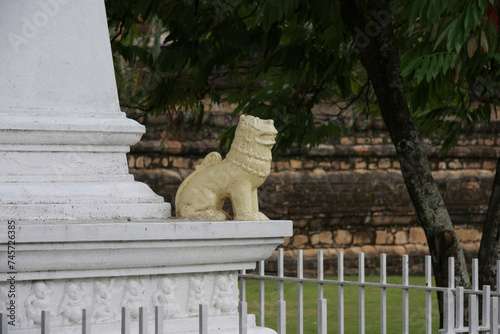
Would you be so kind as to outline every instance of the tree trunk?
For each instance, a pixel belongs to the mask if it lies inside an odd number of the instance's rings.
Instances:
[[[500,221],[500,158],[497,162],[496,172],[487,212],[480,246],[478,259],[479,263],[479,280],[480,286],[485,285],[490,285],[492,289],[498,288],[496,282],[497,261],[500,253],[500,231],[499,227]]]
[[[384,0],[368,1],[368,8],[367,13],[362,13],[356,5],[356,1],[350,0],[341,0],[341,13],[343,21],[347,26],[351,33],[357,46],[361,61],[367,72],[375,92],[384,121],[396,149],[402,172],[406,185],[427,239],[431,256],[437,286],[448,286],[448,257],[455,257],[455,281],[457,286],[469,287],[470,284],[462,248],[455,234],[451,220],[431,173],[430,167],[427,155],[407,103],[404,86],[400,71],[399,55],[390,15],[389,2]],[[379,18],[386,18],[385,23]],[[366,37],[363,42],[362,37]]]

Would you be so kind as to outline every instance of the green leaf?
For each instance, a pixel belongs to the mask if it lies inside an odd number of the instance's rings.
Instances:
[[[473,6],[473,9],[472,9],[474,20],[475,26],[479,26],[481,22],[482,12],[480,8],[478,3],[476,1],[475,4],[470,6]]]
[[[431,57],[431,58],[428,69],[426,75],[426,81],[428,82],[435,76],[434,72],[437,64],[437,58],[435,57]]]
[[[469,9],[471,8],[468,5],[468,9],[466,12],[464,20],[464,26],[463,26],[465,31],[469,31],[471,29],[471,25],[473,20],[473,11]]]
[[[435,50],[448,35],[453,25],[452,24],[448,24],[444,30],[442,32],[437,39],[434,45],[433,51],[434,50]]]
[[[444,57],[443,54],[439,54],[438,57],[438,62],[436,70],[437,73],[436,76],[440,73],[446,74],[443,68],[443,66],[444,60],[443,62]]]
[[[409,14],[409,25],[412,26],[415,22],[418,16],[419,10],[421,5],[423,1],[412,1],[408,4],[411,6]]]
[[[467,45],[467,53],[469,58],[472,58],[478,47],[478,42],[477,37],[476,35],[472,35],[470,39],[468,40]]]
[[[488,53],[488,49],[489,45],[488,44],[488,40],[484,31],[485,30],[481,30],[481,48],[487,53]]]
[[[458,29],[456,28],[457,24],[457,20],[455,20],[450,24],[450,28],[447,37],[447,48],[448,52],[452,51],[454,49],[455,43],[458,33]]]
[[[489,0],[478,0],[478,3],[481,10],[483,12],[485,11],[489,3]]]
[[[419,83],[426,77],[428,66],[430,61],[430,57],[424,57],[422,64],[417,75],[417,82]]]
[[[421,64],[422,58],[423,57],[419,57],[412,59],[409,63],[404,66],[401,72],[401,75],[404,77],[408,76],[411,72]]]

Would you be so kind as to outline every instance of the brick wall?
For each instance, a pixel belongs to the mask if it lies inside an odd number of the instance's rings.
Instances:
[[[409,253],[414,273],[421,273],[424,254],[428,253],[425,237],[420,227],[403,181],[394,148],[380,119],[369,120],[360,117],[351,120],[351,136],[334,139],[313,149],[303,147],[276,159],[272,166],[272,173],[259,191],[260,209],[272,219],[291,219],[294,223],[294,237],[286,239],[284,245],[288,266],[292,270],[297,248],[305,250],[306,269],[315,270],[314,255],[317,249],[324,249],[327,274],[334,274],[337,252],[342,250],[346,259],[346,275],[355,269],[358,252],[366,252],[368,273],[381,252],[388,253],[388,265],[394,274],[400,269],[400,255]],[[438,150],[426,140],[433,174],[449,210],[459,238],[468,257],[476,256],[481,236],[481,227],[487,207],[497,159],[500,155],[499,122],[486,126],[464,130],[457,147],[443,157],[438,157]],[[130,169],[136,179],[149,184],[155,192],[173,204],[175,192],[182,181],[203,159],[206,154],[218,149],[217,136],[226,128],[237,121],[225,109],[206,116],[202,131],[195,133],[191,122],[169,122],[164,118],[151,118],[144,122],[149,130],[140,142],[132,148],[129,157]]]

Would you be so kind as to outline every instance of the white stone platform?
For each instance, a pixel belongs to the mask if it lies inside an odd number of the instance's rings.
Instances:
[[[8,269],[6,260],[0,263],[0,271],[7,279],[11,276],[15,277],[15,298],[6,298],[11,284],[5,280],[0,285],[0,310],[5,311],[13,299],[15,303],[15,326],[10,326],[11,333],[38,333],[40,320],[33,313],[38,314],[43,309],[51,312],[51,333],[63,333],[81,328],[81,309],[88,309],[92,314],[92,333],[110,333],[119,331],[119,313],[122,306],[129,307],[133,324],[137,322],[139,306],[146,307],[149,311],[150,325],[152,329],[154,306],[163,306],[165,333],[188,333],[197,331],[198,304],[203,303],[209,305],[209,325],[215,333],[236,333],[238,326],[238,307],[239,296],[237,275],[239,270],[255,268],[256,262],[269,257],[286,236],[292,235],[292,223],[288,221],[254,221],[248,222],[226,221],[184,221],[172,219],[164,221],[155,220],[135,222],[131,221],[56,222],[16,221],[16,244],[15,271]],[[0,258],[7,259],[8,230],[1,230],[0,235]],[[264,333],[272,333],[267,329],[255,327],[255,319],[251,314],[248,321],[249,328]]]

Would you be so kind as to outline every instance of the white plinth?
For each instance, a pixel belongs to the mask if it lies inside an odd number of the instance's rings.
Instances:
[[[155,303],[165,306],[165,333],[197,333],[198,323],[193,311],[200,302],[210,305],[209,333],[237,333],[237,310],[238,290],[235,278],[238,270],[254,268],[255,262],[267,258],[292,230],[292,222],[204,222],[169,220],[171,206],[144,184],[134,181],[128,170],[126,155],[130,146],[136,143],[144,132],[143,126],[125,117],[119,108],[104,5],[104,0],[0,0],[0,165],[0,220],[5,222],[0,230],[0,311],[14,316],[16,324],[9,326],[9,333],[40,333],[40,310],[51,311],[51,333],[81,333],[81,308],[91,311],[93,333],[101,334],[118,333],[120,306],[129,307],[135,327],[139,306],[152,310]],[[249,333],[274,333],[269,330],[255,327],[249,316]]]
[[[126,155],[130,146],[136,143],[144,132],[144,127],[133,120],[127,119],[119,107],[103,0],[76,1],[60,0],[28,1],[6,0],[0,2],[0,41],[3,46],[0,50],[0,219],[41,220],[117,219],[164,219],[170,217],[170,206],[143,184],[134,181],[128,170]]]
[[[9,333],[39,333],[40,322],[33,314],[37,314],[43,309],[51,312],[51,333],[77,332],[81,327],[81,309],[85,308],[92,313],[92,333],[110,334],[119,331],[120,309],[123,305],[130,309],[133,326],[137,325],[138,312],[140,306],[148,308],[151,332],[154,328],[153,315],[154,306],[163,306],[165,333],[197,333],[198,304],[203,303],[209,305],[209,325],[212,333],[237,333],[238,323],[238,295],[237,272],[243,269],[254,269],[257,261],[267,259],[283,240],[283,236],[292,236],[292,223],[288,221],[261,221],[255,222],[217,221],[211,222],[171,220],[163,221],[142,221],[99,221],[88,223],[16,221],[14,268],[9,268],[7,260],[0,263],[0,270],[2,274],[0,312],[6,312],[11,304],[15,305],[15,326],[9,326]],[[9,234],[4,228],[0,233],[0,259],[7,259]],[[255,317],[249,315],[249,333],[274,333],[268,329],[255,327]],[[8,290],[15,294],[15,298],[7,298]]]

